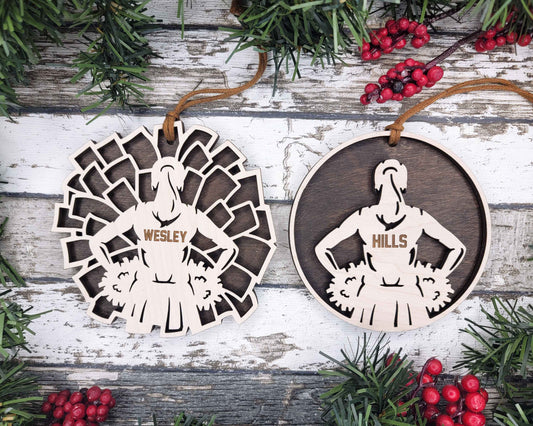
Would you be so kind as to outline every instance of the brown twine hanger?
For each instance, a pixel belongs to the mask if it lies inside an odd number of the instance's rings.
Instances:
[[[256,84],[264,73],[267,65],[267,52],[259,52],[259,62],[257,71],[253,78],[248,82],[238,87],[221,89],[209,88],[193,91],[184,96],[175,107],[174,110],[166,114],[165,120],[163,124],[163,131],[167,141],[172,142],[176,139],[174,125],[176,120],[179,120],[180,115],[185,109],[199,104],[227,98],[233,95],[240,93]],[[214,93],[218,95],[204,97],[193,100],[188,100],[191,98],[203,94],[212,94]]]
[[[517,93],[529,101],[533,103],[533,94],[519,87],[507,80],[495,78],[484,78],[480,79],[468,81],[453,86],[417,104],[398,117],[395,122],[384,128],[391,131],[389,138],[389,146],[396,146],[400,139],[401,133],[404,129],[403,124],[411,117],[424,109],[439,99],[458,94],[476,91],[509,91]]]

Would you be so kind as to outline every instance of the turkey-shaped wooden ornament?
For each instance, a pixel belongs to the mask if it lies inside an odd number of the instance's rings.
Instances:
[[[99,143],[89,142],[70,158],[75,168],[64,184],[64,202],[56,205],[53,231],[70,233],[69,237],[61,239],[66,267],[82,267],[74,278],[89,305],[88,313],[91,317],[109,324],[117,317],[125,318],[127,331],[134,333],[147,333],[159,325],[161,336],[177,336],[197,332],[220,323],[223,318],[231,316],[238,322],[245,321],[258,305],[253,288],[261,279],[275,248],[275,238],[270,210],[264,201],[259,170],[247,171],[244,167],[245,158],[229,141],[216,146],[218,135],[210,129],[196,126],[184,132],[181,122],[177,122],[177,141],[168,143],[160,127],[156,127],[152,136],[144,127],[123,138],[116,134]]]
[[[452,310],[469,294],[481,274],[488,255],[490,238],[490,218],[487,203],[473,176],[452,153],[428,139],[403,133],[400,145],[394,148],[386,142],[390,132],[382,132],[347,142],[331,152],[309,172],[298,192],[291,212],[290,235],[292,255],[300,276],[316,298],[331,311],[348,322],[369,329],[384,331],[408,330],[426,325]]]

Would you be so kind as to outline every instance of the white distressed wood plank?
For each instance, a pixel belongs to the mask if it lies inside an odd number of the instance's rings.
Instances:
[[[292,200],[300,184],[309,170],[321,157],[340,144],[357,136],[383,129],[391,121],[345,120],[304,120],[285,118],[268,118],[204,116],[185,118],[185,128],[199,123],[218,132],[221,141],[230,140],[248,158],[248,168],[261,168],[265,197],[271,200]],[[0,186],[0,192],[52,194],[61,194],[62,182],[72,169],[67,157],[89,140],[101,141],[116,131],[125,136],[143,124],[151,131],[164,120],[162,116],[143,116],[127,115],[105,116],[90,125],[85,125],[87,117],[79,115],[30,114],[19,118],[19,125],[0,120],[0,132],[2,139],[0,146],[0,180],[8,182]],[[405,124],[406,131],[420,134],[439,142],[460,157],[477,178],[490,204],[513,203],[533,203],[533,144],[533,128],[525,123],[431,123],[412,121]]]
[[[22,275],[30,279],[37,278],[49,282],[59,279],[70,280],[75,273],[74,269],[63,269],[63,259],[59,240],[63,235],[50,232],[53,219],[53,204],[60,199],[40,199],[3,197],[0,206],[0,218],[10,216],[5,236],[0,242],[0,251],[4,256],[12,261]],[[476,288],[480,290],[493,291],[529,291],[533,277],[533,269],[526,259],[533,256],[533,251],[527,247],[533,242],[533,208],[519,210],[493,209],[491,213],[492,227],[492,246],[488,261],[481,281]],[[290,205],[273,203],[271,207],[277,239],[277,249],[263,279],[263,283],[287,285],[302,285],[291,258],[288,240],[288,229]]]
[[[103,325],[89,318],[85,312],[88,304],[83,302],[78,290],[68,283],[44,284],[30,283],[28,287],[14,291],[19,303],[33,306],[36,311],[54,310],[31,325],[36,334],[28,337],[31,354],[20,354],[25,359],[42,364],[81,364],[136,367],[151,366],[188,369],[192,368],[274,370],[280,369],[314,371],[329,365],[319,351],[338,357],[340,349],[347,346],[363,335],[363,329],[352,326],[328,312],[303,288],[258,288],[256,292],[259,300],[258,309],[249,319],[240,325],[227,318],[222,324],[196,335],[172,339],[162,339],[157,330],[148,335],[129,335],[120,320],[111,325]],[[459,330],[467,326],[466,317],[477,322],[482,321],[481,306],[489,307],[488,297],[470,296],[457,310],[426,327],[412,331],[387,334],[393,348],[403,347],[409,353],[415,354],[417,364],[432,356],[438,356],[447,370],[461,357],[459,341],[473,343],[466,335],[459,334]],[[533,303],[533,297],[520,297],[520,303]]]
[[[333,114],[396,114],[407,107],[456,83],[482,77],[506,78],[521,85],[526,89],[530,87],[533,51],[530,47],[503,47],[486,54],[477,54],[471,45],[461,48],[442,64],[445,71],[443,80],[430,89],[402,103],[390,102],[363,107],[358,100],[368,82],[374,82],[391,67],[410,56],[427,63],[456,41],[458,36],[445,34],[436,36],[425,48],[418,50],[408,47],[385,57],[378,62],[362,62],[358,55],[344,58],[347,64],[322,67],[310,65],[310,58],[301,58],[301,78],[291,82],[291,75],[282,74],[278,81],[278,91],[272,97],[272,87],[274,80],[274,66],[270,63],[262,80],[253,88],[238,96],[208,104],[194,107],[194,111],[231,111],[246,112],[273,111],[299,113]],[[176,104],[180,97],[197,87],[233,87],[248,81],[256,71],[257,53],[249,49],[234,56],[230,61],[226,62],[236,43],[226,40],[226,33],[201,29],[193,32],[184,40],[180,40],[176,31],[165,30],[149,36],[154,49],[161,54],[161,58],[155,58],[147,74],[154,90],[146,92],[146,102],[154,106],[167,109]],[[70,65],[81,47],[77,35],[73,34],[66,38],[64,46],[60,47],[45,44],[41,63],[28,72],[29,86],[16,89],[24,106],[74,108],[90,104],[94,99],[87,97],[76,98],[76,94],[88,83],[88,78],[75,85],[68,83],[76,71]],[[447,100],[442,100],[427,109],[426,115],[450,117],[454,114],[459,116],[523,118],[531,119],[531,105],[516,94],[501,92],[456,96]]]

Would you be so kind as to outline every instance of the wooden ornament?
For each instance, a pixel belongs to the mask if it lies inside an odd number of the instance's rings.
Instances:
[[[345,143],[325,156],[307,175],[296,196],[290,216],[290,241],[293,260],[303,281],[318,301],[338,316],[351,323],[368,329],[384,331],[402,331],[424,326],[453,310],[470,292],[480,277],[488,256],[490,241],[490,217],[487,203],[474,177],[451,152],[428,139],[404,133],[398,146],[392,148],[387,142],[389,131],[368,135]]]
[[[64,201],[56,205],[53,231],[71,234],[62,240],[65,268],[80,267],[74,279],[89,304],[89,316],[108,324],[118,317],[125,318],[127,332],[147,333],[159,325],[161,336],[177,336],[197,332],[220,323],[223,318],[231,316],[238,322],[245,321],[258,305],[253,289],[261,279],[275,248],[275,238],[271,213],[263,198],[261,176],[258,170],[246,171],[244,165],[245,157],[229,141],[215,147],[218,135],[210,129],[195,126],[184,132],[181,122],[176,122],[177,141],[168,144],[160,126],[151,134],[143,127],[122,139],[117,133],[99,143],[89,142],[70,158],[75,168],[64,184]]]

